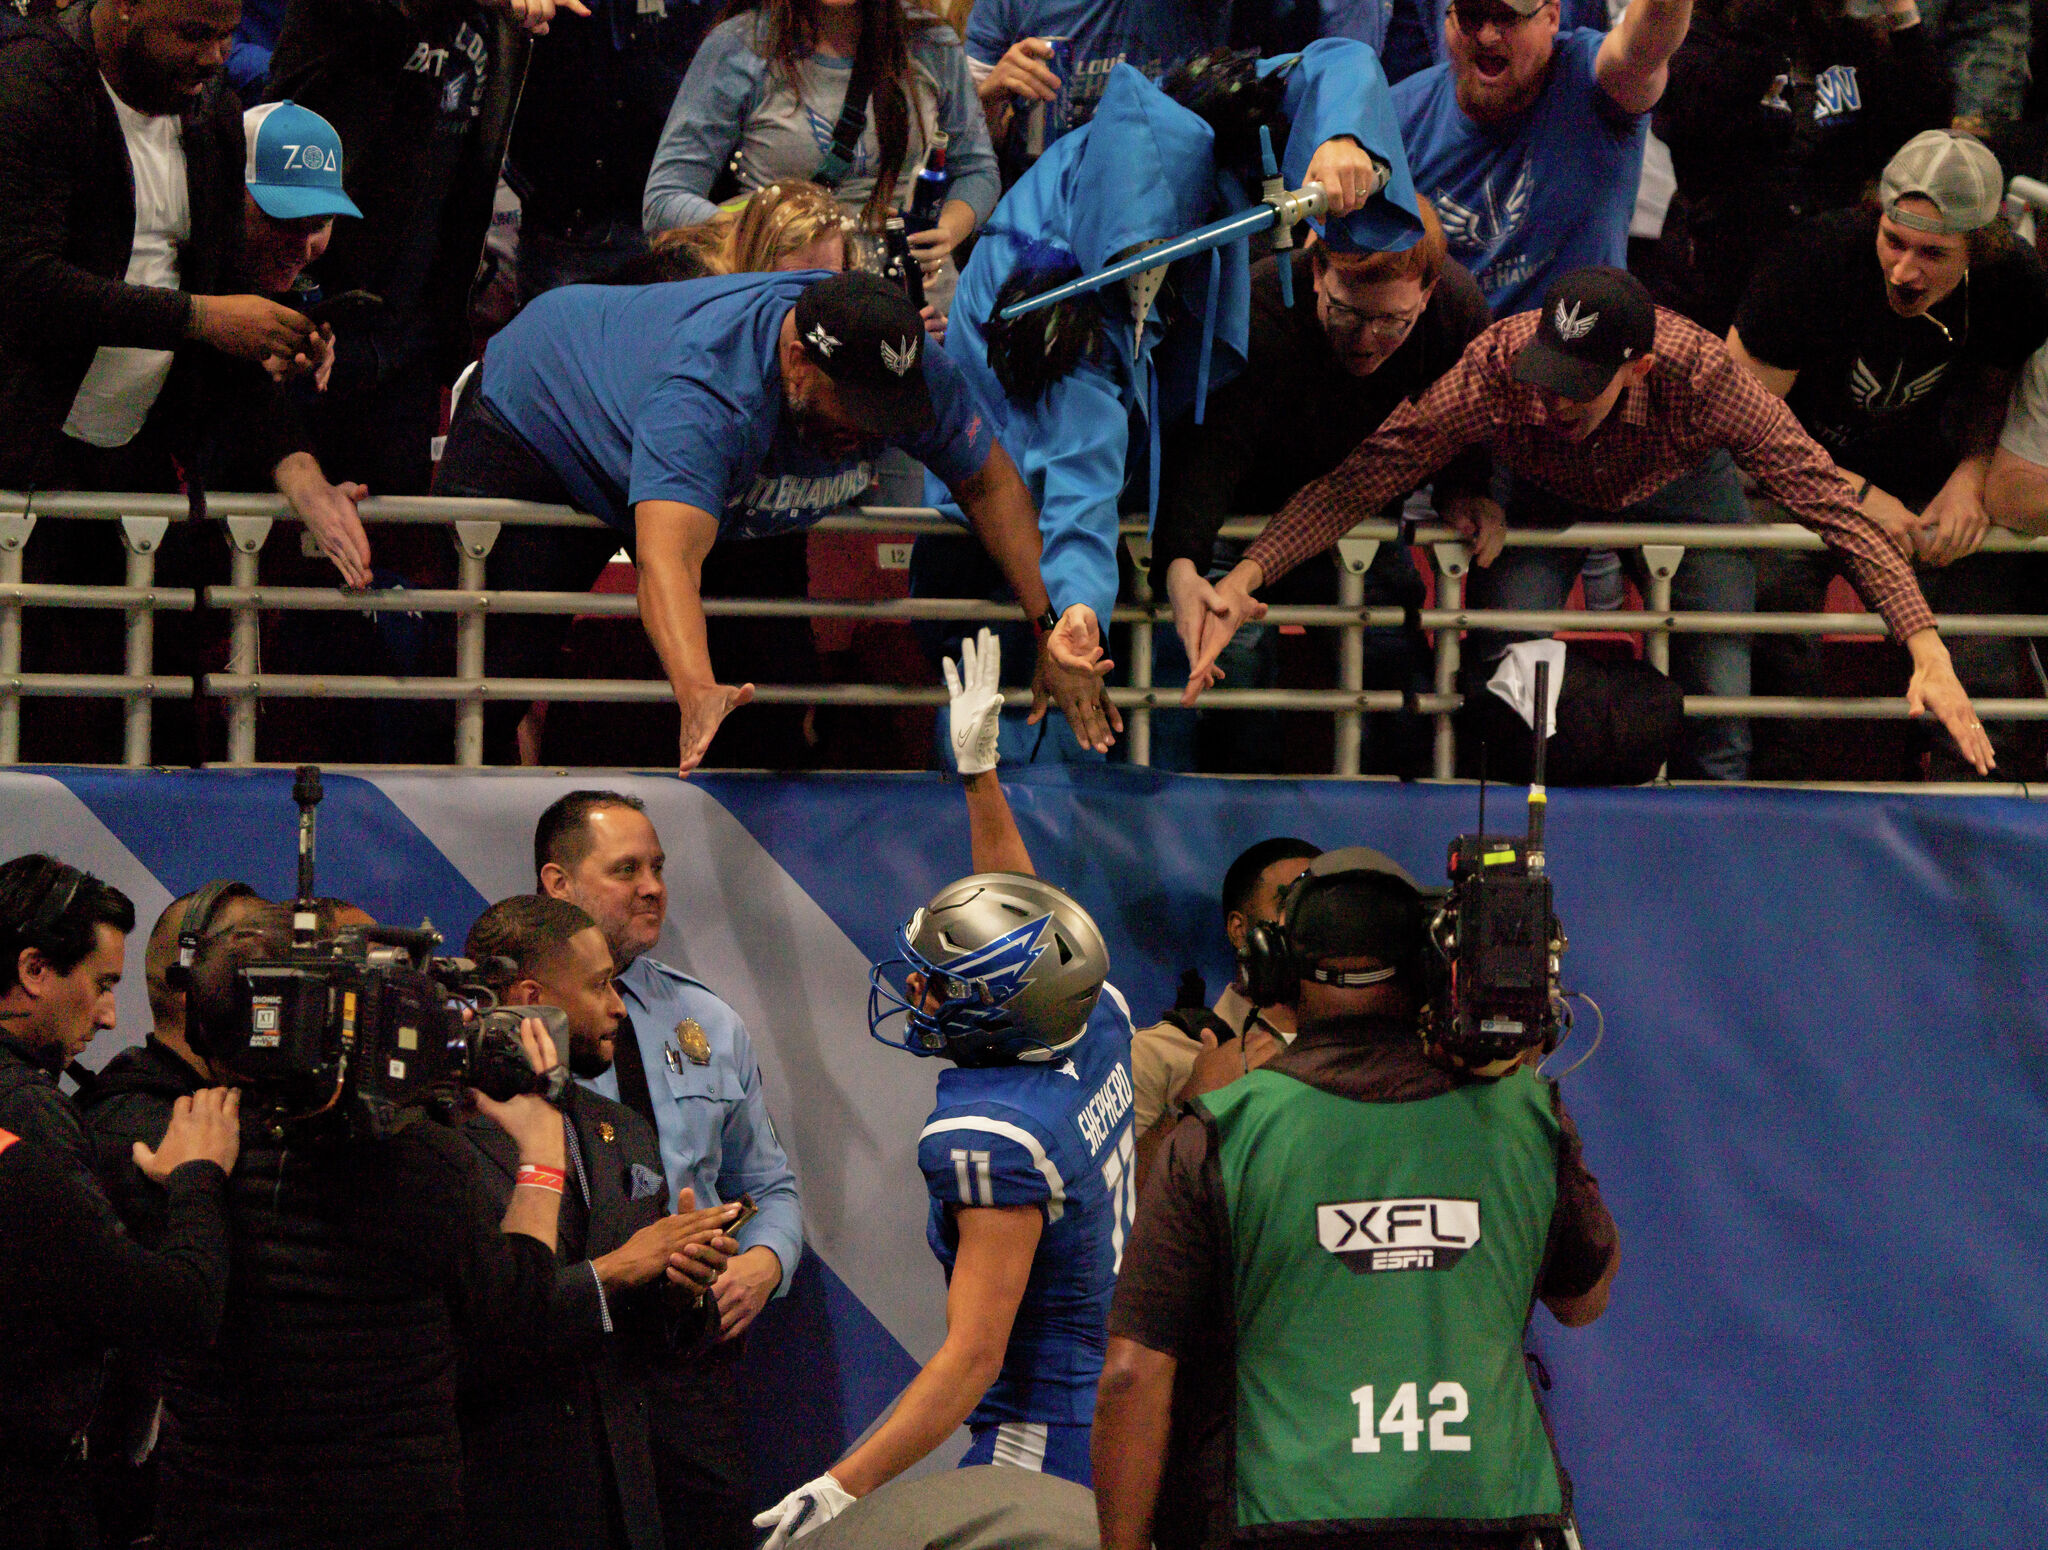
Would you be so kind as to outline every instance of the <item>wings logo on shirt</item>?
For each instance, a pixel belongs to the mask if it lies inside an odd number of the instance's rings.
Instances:
[[[1947,362],[1940,363],[1924,374],[1909,380],[1903,380],[1904,362],[1894,366],[1889,382],[1882,382],[1860,356],[1852,367],[1848,394],[1859,410],[1872,415],[1888,413],[1908,407],[1928,395],[1946,374]]]
[[[1482,188],[1483,210],[1464,207],[1441,189],[1434,195],[1435,205],[1451,249],[1476,255],[1490,250],[1516,235],[1526,218],[1534,191],[1533,164],[1526,160],[1503,200],[1497,199],[1495,178],[1489,177]]]

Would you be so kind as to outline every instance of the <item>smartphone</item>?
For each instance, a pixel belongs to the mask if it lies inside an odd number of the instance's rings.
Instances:
[[[734,1234],[758,1213],[759,1208],[750,1193],[743,1193],[737,1202],[741,1211],[725,1229],[727,1235]]]
[[[384,306],[383,297],[367,290],[355,289],[329,297],[300,309],[303,315],[316,324],[331,324],[337,331],[352,332],[366,325]]]

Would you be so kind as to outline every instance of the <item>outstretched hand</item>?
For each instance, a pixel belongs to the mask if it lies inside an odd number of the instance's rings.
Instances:
[[[676,694],[681,720],[678,774],[686,777],[698,767],[724,718],[732,711],[751,702],[756,689],[751,682],[735,687],[713,683],[678,687]]]
[[[1932,713],[1950,733],[1961,753],[1981,775],[1988,775],[1995,766],[1995,756],[1987,734],[1954,670],[1945,645],[1931,628],[1916,633],[1906,642],[1915,664],[1906,695],[1909,711],[1915,717]]]
[[[1265,618],[1267,605],[1250,596],[1254,586],[1263,583],[1263,575],[1257,566],[1245,560],[1207,591],[1195,650],[1190,651],[1191,663],[1188,682],[1181,703],[1193,707],[1201,694],[1226,676],[1216,663],[1241,625]]]
[[[1093,610],[1083,603],[1067,608],[1054,630],[1042,639],[1033,681],[1033,707],[1026,724],[1037,725],[1056,703],[1082,746],[1105,753],[1123,728],[1122,717],[1107,695],[1104,680],[1115,664],[1104,655],[1100,627]]]
[[[957,770],[963,778],[995,769],[999,762],[1000,715],[1005,701],[1000,691],[1000,641],[992,630],[984,626],[975,637],[963,639],[958,667],[951,658],[942,659],[942,668],[949,695],[949,736]]]

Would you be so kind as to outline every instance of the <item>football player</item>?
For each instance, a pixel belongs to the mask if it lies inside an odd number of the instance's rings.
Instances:
[[[930,1196],[927,1238],[948,1279],[947,1338],[882,1423],[841,1461],[754,1520],[772,1532],[763,1550],[780,1550],[928,1455],[965,1421],[973,1439],[962,1464],[1015,1465],[1090,1485],[1089,1437],[1113,1284],[1136,1210],[1129,1014],[1123,996],[1105,982],[1108,954],[1097,927],[1078,901],[1037,877],[996,776],[1000,667],[997,639],[986,629],[963,645],[960,667],[946,660],[951,740],[968,802],[975,873],[940,890],[897,934],[900,957],[873,969],[869,1024],[877,1039],[912,1054],[948,1060],[917,1154]],[[886,977],[904,970],[902,994]]]

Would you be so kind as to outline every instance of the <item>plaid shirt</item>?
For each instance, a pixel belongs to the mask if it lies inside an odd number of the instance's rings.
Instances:
[[[1630,387],[1604,423],[1583,443],[1551,433],[1541,395],[1512,378],[1512,362],[1536,332],[1538,313],[1526,312],[1495,324],[1471,343],[1458,364],[1418,398],[1401,406],[1331,474],[1299,492],[1247,552],[1268,583],[1330,546],[1349,528],[1377,512],[1391,497],[1425,482],[1465,445],[1489,443],[1496,463],[1565,499],[1602,512],[1618,512],[1695,468],[1716,448],[1726,448],[1769,494],[1837,551],[1856,590],[1901,639],[1935,622],[1909,565],[1877,524],[1857,508],[1853,490],[1824,450],[1805,433],[1784,401],[1768,391],[1709,334],[1675,313],[1657,309],[1655,365],[1647,381]]]

